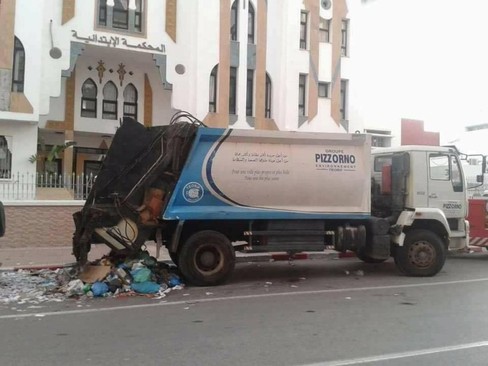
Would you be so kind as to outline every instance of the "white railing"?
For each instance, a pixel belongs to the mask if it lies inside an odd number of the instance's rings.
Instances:
[[[47,199],[45,197],[52,199],[66,199],[68,195],[71,199],[80,200],[86,199],[92,187],[96,176],[92,174],[87,175],[83,174],[79,175],[71,174],[33,173],[17,173],[11,175],[11,179],[0,179],[0,200],[6,201],[11,200],[26,200]]]

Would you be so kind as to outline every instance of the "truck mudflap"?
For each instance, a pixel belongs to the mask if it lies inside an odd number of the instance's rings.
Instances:
[[[160,218],[172,190],[179,176],[190,150],[197,128],[203,124],[187,113],[181,112],[174,115],[169,125],[149,128],[130,118],[124,118],[116,133],[84,206],[81,211],[76,212],[73,216],[75,227],[73,238],[73,252],[79,265],[85,264],[92,243],[104,243],[113,250],[135,253],[154,231],[163,225]]]

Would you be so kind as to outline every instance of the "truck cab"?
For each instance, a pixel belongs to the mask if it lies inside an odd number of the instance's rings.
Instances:
[[[399,212],[397,224],[403,226],[416,226],[435,231],[437,235],[446,241],[450,250],[459,250],[467,247],[469,235],[469,224],[465,219],[468,212],[467,189],[468,189],[459,154],[455,148],[424,146],[404,146],[397,148],[374,149],[372,153],[372,181],[373,187],[372,204],[372,211],[385,211],[385,200],[381,197],[391,195],[402,195],[402,207],[395,207]],[[391,167],[394,160],[401,160],[406,162],[404,167],[396,171]],[[402,191],[395,193],[395,187]],[[397,238],[400,245],[402,238]]]

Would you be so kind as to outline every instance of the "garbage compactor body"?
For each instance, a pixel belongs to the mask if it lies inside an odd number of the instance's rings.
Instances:
[[[231,130],[199,128],[185,166],[174,188],[173,194],[163,212],[163,220],[275,220],[344,219],[363,219],[370,215],[370,147],[366,135],[336,134],[314,134],[291,132],[240,130]]]
[[[251,252],[286,252],[290,255],[305,251],[322,251],[327,248],[355,251],[364,261],[380,262],[390,258],[392,242],[391,229],[397,218],[371,216],[371,148],[369,135],[243,130],[208,128],[195,123],[173,121],[169,126],[147,128],[127,117],[116,134],[84,207],[74,215],[76,229],[73,240],[73,251],[79,264],[85,263],[92,243],[105,243],[115,251],[130,253],[138,251],[146,241],[153,240],[167,248],[170,255],[188,282],[198,285],[217,285],[228,279],[234,268],[236,251]],[[397,229],[393,236],[400,237],[401,229]]]

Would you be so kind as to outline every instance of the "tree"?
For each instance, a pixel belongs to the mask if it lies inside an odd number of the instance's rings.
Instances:
[[[39,152],[31,156],[28,160],[32,163],[40,162],[42,163],[44,162],[43,157],[47,163],[50,163],[59,158],[60,154],[66,149],[77,144],[75,141],[68,141],[61,145],[53,145],[49,152],[46,150],[46,146],[44,140],[39,136],[39,142],[40,148]],[[53,173],[52,169],[50,166],[51,164],[43,164],[43,169],[42,169],[44,173]]]

